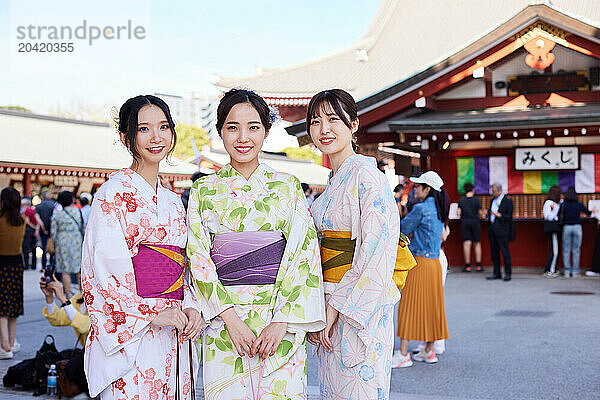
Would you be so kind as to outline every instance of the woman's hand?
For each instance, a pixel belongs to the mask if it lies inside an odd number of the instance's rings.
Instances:
[[[338,318],[339,312],[329,304],[326,309],[326,325],[325,329],[319,332],[320,339],[320,343],[324,346],[325,350],[329,352],[333,351],[332,343],[330,339],[333,334],[333,327]]]
[[[45,280],[45,276],[43,274],[40,280],[39,285],[41,290],[45,296],[46,298],[46,303],[49,304],[54,302],[54,299],[53,290],[49,288]]]
[[[307,341],[313,345],[317,346],[321,344],[320,341],[320,331],[316,331],[318,332],[307,332],[306,335]]]
[[[233,345],[240,356],[244,356],[247,354],[251,359],[256,354],[252,352],[252,346],[256,338],[255,334],[252,331],[239,317],[235,312],[233,308],[229,308],[220,314],[225,323],[228,333]]]
[[[190,340],[195,341],[199,336],[202,330],[203,323],[200,313],[196,309],[192,308],[187,308],[182,311],[187,317],[188,321],[183,331],[183,340]]]
[[[186,326],[188,321],[188,317],[184,313],[179,307],[172,307],[159,312],[158,315],[152,320],[151,324],[155,327],[173,326],[180,331],[183,332]]]
[[[53,275],[53,281],[52,281],[47,284],[47,288],[53,291],[55,296],[61,303],[65,303],[67,299],[65,295],[64,290],[63,284],[56,279],[55,275]]]
[[[288,323],[286,322],[272,322],[264,328],[257,339],[254,342],[251,349],[252,354],[258,354],[263,359],[264,359],[275,354],[276,350],[287,331]]]

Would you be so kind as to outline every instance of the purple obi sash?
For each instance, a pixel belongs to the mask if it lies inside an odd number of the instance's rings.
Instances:
[[[163,298],[179,300],[183,300],[184,262],[184,249],[174,245],[168,245],[144,243],[140,243],[137,255],[132,258],[135,277],[137,294],[143,298]]]
[[[273,231],[247,231],[245,232],[230,232],[215,235],[210,255],[216,266],[216,271],[221,282],[224,286],[239,285],[253,285],[274,284],[286,245],[286,241],[281,232]]]

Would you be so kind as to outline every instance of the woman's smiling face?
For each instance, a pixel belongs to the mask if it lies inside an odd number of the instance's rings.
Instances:
[[[320,151],[325,154],[335,154],[352,148],[352,136],[358,127],[358,119],[351,121],[351,127],[348,127],[329,103],[323,103],[318,109],[317,113],[312,116],[310,123],[310,135],[313,142]],[[348,114],[345,114],[345,119],[350,120]]]
[[[242,164],[254,163],[258,164],[258,156],[261,150],[264,140],[269,135],[261,121],[260,115],[251,103],[244,102],[234,105],[229,112],[226,118],[220,133],[225,148],[231,159],[232,166],[236,167]]]
[[[173,138],[172,129],[164,113],[158,106],[152,105],[146,105],[139,110],[138,115],[138,122],[137,133],[135,139],[135,146],[141,157],[141,161],[145,164],[157,164],[166,157],[171,147]]]

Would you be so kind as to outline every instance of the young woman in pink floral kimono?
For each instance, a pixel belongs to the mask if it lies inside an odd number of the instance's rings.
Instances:
[[[148,95],[131,98],[120,108],[118,124],[120,139],[134,157],[132,166],[113,173],[97,192],[92,205],[83,246],[82,265],[82,290],[91,321],[91,328],[85,350],[85,369],[91,396],[103,399],[175,399],[177,391],[180,399],[190,398],[193,382],[189,369],[190,361],[187,340],[195,340],[200,334],[202,320],[197,300],[184,282],[185,269],[181,267],[181,275],[172,286],[155,297],[143,295],[141,282],[150,278],[135,272],[133,259],[146,244],[167,253],[183,267],[183,257],[175,251],[168,253],[168,249],[185,248],[187,235],[184,207],[177,195],[161,185],[158,176],[159,163],[173,150],[176,141],[175,126],[166,103],[157,97]],[[166,295],[180,290],[179,297]],[[153,261],[160,259],[162,253],[152,257]]]

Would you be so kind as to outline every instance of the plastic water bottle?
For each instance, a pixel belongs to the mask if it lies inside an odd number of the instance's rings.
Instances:
[[[50,395],[57,395],[57,376],[56,367],[53,363],[48,371],[47,378],[47,394]]]

